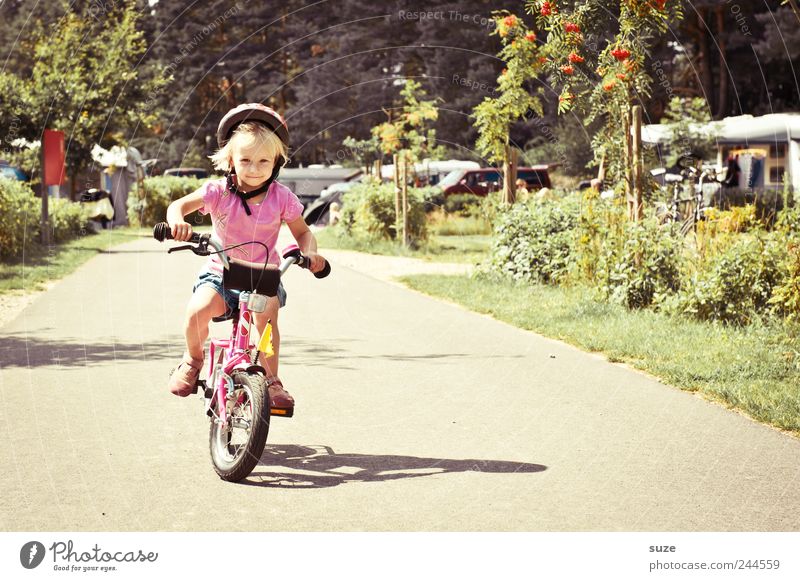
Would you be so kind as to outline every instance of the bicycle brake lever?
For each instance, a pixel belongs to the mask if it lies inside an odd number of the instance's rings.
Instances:
[[[175,247],[168,249],[167,253],[171,253],[179,251],[188,250],[194,250],[195,248],[194,246],[190,245],[183,245],[185,246]]]

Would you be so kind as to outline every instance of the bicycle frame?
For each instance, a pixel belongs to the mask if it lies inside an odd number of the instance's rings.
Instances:
[[[227,402],[234,390],[233,373],[238,370],[242,371],[256,369],[264,373],[267,371],[258,364],[258,354],[262,352],[261,347],[265,347],[264,352],[271,352],[271,328],[269,322],[264,332],[265,338],[260,344],[255,345],[250,341],[255,323],[253,312],[250,308],[250,296],[256,293],[242,291],[239,298],[239,318],[234,318],[230,339],[211,339],[209,349],[209,360],[208,383],[214,392],[207,403],[208,409],[212,414],[212,420],[220,422],[224,427],[227,423],[227,407],[221,402]],[[278,268],[282,276],[289,267],[297,261],[296,257],[286,257]],[[288,248],[284,252],[298,248],[293,246]],[[215,407],[217,408],[216,420],[213,416]]]

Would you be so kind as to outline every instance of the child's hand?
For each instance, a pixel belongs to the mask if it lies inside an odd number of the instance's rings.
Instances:
[[[191,237],[193,231],[192,226],[188,223],[184,221],[180,221],[173,224],[171,224],[171,233],[174,240],[179,241],[188,241]]]
[[[312,273],[317,273],[324,269],[326,263],[326,259],[322,256],[312,252],[306,253],[306,255],[310,262],[310,268],[309,268]]]

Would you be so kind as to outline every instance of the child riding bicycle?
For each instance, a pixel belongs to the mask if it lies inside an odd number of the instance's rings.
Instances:
[[[186,215],[197,210],[211,216],[214,235],[226,246],[241,245],[229,251],[229,256],[246,262],[277,265],[281,262],[275,247],[281,223],[287,224],[303,254],[310,258],[310,271],[317,273],[325,267],[325,259],[317,253],[317,242],[302,216],[303,206],[293,192],[275,180],[288,158],[289,133],[286,123],[278,113],[260,104],[245,104],[232,109],[221,120],[217,133],[219,149],[211,158],[215,168],[226,172],[224,179],[208,181],[196,191],[172,202],[167,211],[167,219],[173,238],[178,241],[189,241],[193,227],[183,219]],[[173,394],[184,397],[194,392],[203,364],[205,342],[209,333],[209,324],[214,317],[229,316],[238,306],[239,292],[224,288],[222,275],[223,269],[220,259],[212,254],[197,278],[186,312],[185,327],[186,350],[180,363],[170,376],[169,389]],[[271,321],[274,356],[262,356],[261,362],[267,373],[270,407],[284,411],[286,416],[293,415],[294,399],[284,388],[278,376],[279,343],[278,309],[285,305],[286,294],[281,283],[276,297],[269,297],[266,310],[255,314],[254,321],[260,335]]]

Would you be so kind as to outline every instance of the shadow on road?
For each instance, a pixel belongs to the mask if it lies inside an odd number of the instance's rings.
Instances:
[[[242,484],[252,486],[304,489],[315,488],[325,488],[353,482],[378,482],[459,472],[504,473],[534,473],[546,470],[545,465],[517,462],[468,459],[456,460],[390,455],[337,454],[328,446],[272,446],[268,444],[257,467]]]
[[[174,339],[147,343],[124,343],[111,341],[88,342],[77,339],[63,339],[53,340],[27,337],[20,333],[10,333],[0,338],[0,366],[5,369],[16,367],[26,368],[57,365],[62,367],[77,368],[101,362],[116,361],[174,359],[179,352],[173,347],[182,343],[182,338],[176,335]]]
[[[488,354],[484,357],[468,352],[461,353],[453,352],[431,353],[432,352],[412,353],[395,352],[360,354],[348,349],[333,346],[329,343],[323,343],[302,339],[294,339],[290,338],[286,341],[291,343],[289,348],[281,352],[281,362],[286,362],[290,365],[295,364],[301,364],[306,367],[331,367],[333,361],[335,369],[356,370],[357,366],[346,365],[344,361],[371,360],[385,360],[395,363],[417,363],[449,365],[462,361],[473,361],[477,359],[492,359],[493,363],[500,359],[523,359],[524,355],[504,355]],[[334,341],[339,344],[347,340],[338,338]]]

